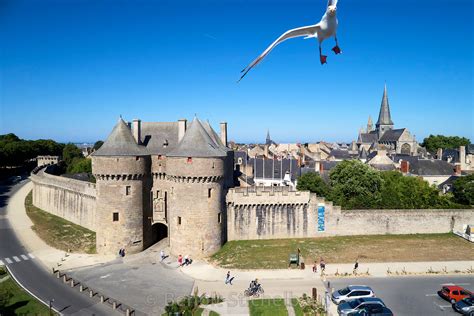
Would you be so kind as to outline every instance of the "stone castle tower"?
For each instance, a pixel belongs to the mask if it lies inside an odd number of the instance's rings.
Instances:
[[[226,215],[225,198],[228,188],[233,186],[233,152],[226,147],[227,139],[227,123],[221,123],[221,136],[217,135],[210,125],[195,118],[188,126],[186,119],[168,123],[143,123],[135,119],[131,125],[120,119],[103,146],[92,155],[92,169],[97,181],[97,219],[101,224],[97,230],[97,249],[99,253],[115,253],[122,247],[132,253],[141,251],[164,237],[168,237],[171,253],[201,257],[210,255],[218,250],[225,241],[226,233],[225,229]]]

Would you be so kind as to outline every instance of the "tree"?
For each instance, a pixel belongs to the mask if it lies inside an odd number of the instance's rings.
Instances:
[[[461,146],[466,146],[470,144],[470,140],[468,138],[455,136],[431,135],[423,140],[422,146],[426,148],[429,152],[434,153],[436,152],[438,148],[447,149],[452,149],[457,148]]]
[[[376,208],[380,200],[380,192],[383,181],[379,172],[357,160],[345,160],[338,164],[330,173],[330,185],[333,187],[329,198],[337,204],[345,208]]]
[[[65,145],[63,151],[63,159],[67,166],[69,167],[71,164],[74,158],[83,158],[82,151],[75,145],[71,143],[69,143]]]
[[[9,302],[13,295],[8,287],[0,287],[0,307],[5,307]]]
[[[474,174],[471,175],[460,177],[453,182],[453,190],[454,200],[458,203],[468,205],[474,205]]]
[[[323,196],[324,197],[328,196],[329,191],[329,187],[324,181],[318,173],[314,172],[310,172],[304,174],[298,178],[297,189],[301,191],[306,190],[315,193],[319,196]]]
[[[94,150],[97,150],[105,143],[101,140],[100,140],[96,142],[95,143],[93,147]]]
[[[71,164],[67,166],[67,173],[73,174],[82,173],[92,173],[91,159],[83,158],[77,158],[77,157],[72,160]]]
[[[451,207],[450,202],[446,197],[440,196],[438,189],[435,187],[430,185],[421,178],[417,177],[405,176],[397,171],[388,171],[380,173],[383,180],[383,184],[381,190],[381,197],[379,205],[380,208],[397,209],[421,209],[426,208]]]

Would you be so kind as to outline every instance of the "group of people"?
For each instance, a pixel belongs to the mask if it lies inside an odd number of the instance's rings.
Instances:
[[[180,254],[178,257],[178,262],[179,266],[186,266],[191,264],[192,262],[192,260],[189,255],[185,255],[184,257]]]
[[[321,256],[319,266],[320,266],[321,272],[322,273],[324,273],[326,266],[326,264],[323,258]],[[314,261],[313,269],[312,269],[315,274],[317,271],[317,261]]]

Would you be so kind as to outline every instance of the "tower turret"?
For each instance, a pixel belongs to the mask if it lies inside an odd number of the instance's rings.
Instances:
[[[175,254],[190,255],[197,257],[209,256],[217,251],[225,240],[225,225],[226,221],[225,204],[226,188],[225,184],[227,152],[219,141],[219,137],[204,123],[195,118],[190,125],[178,146],[167,154],[166,177],[170,187],[169,206],[169,223],[171,251]]]
[[[379,138],[388,130],[394,129],[393,128],[393,120],[392,122],[390,111],[388,99],[387,90],[386,84],[385,83],[383,97],[382,99],[381,106],[378,119],[376,126]]]
[[[96,236],[98,253],[107,254],[116,254],[120,248],[124,248],[131,253],[142,251],[149,244],[149,207],[147,203],[148,191],[144,188],[150,181],[149,171],[150,167],[150,158],[143,147],[138,145],[128,125],[120,118],[118,122],[101,148],[92,154],[92,171],[96,179],[97,197],[97,221],[103,224],[97,229]]]

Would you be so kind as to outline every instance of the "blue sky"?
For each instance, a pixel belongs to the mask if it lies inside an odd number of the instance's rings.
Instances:
[[[317,23],[327,6],[325,0],[297,1],[292,0],[218,1],[45,1],[0,0],[0,133],[13,132],[26,139],[50,138],[60,141],[93,141],[107,137],[120,114],[126,119],[140,118],[145,121],[173,121],[185,117],[191,120],[195,113],[215,126],[222,120],[228,121],[230,138],[239,142],[264,141],[267,128],[276,142],[349,141],[357,137],[358,128],[366,124],[369,114],[376,122],[385,80],[387,84],[394,126],[409,128],[420,142],[429,134],[461,135],[474,139],[473,96],[473,0],[340,0],[338,7],[339,26],[338,39],[344,54],[336,56],[330,51],[335,42],[331,39],[323,43],[324,52],[328,55],[328,65],[319,65],[317,42],[313,39],[290,39],[279,46],[238,85],[239,72],[286,29]]]

